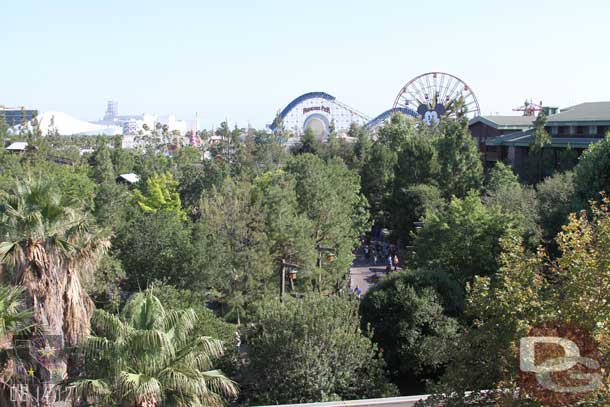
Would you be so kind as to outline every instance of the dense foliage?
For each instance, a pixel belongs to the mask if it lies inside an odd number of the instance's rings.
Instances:
[[[443,273],[418,271],[402,271],[384,279],[366,295],[361,305],[362,323],[364,328],[371,327],[374,333],[373,337],[385,351],[384,356],[390,368],[398,373],[407,374],[411,382],[410,386],[415,389],[422,383],[417,383],[417,378],[438,377],[444,366],[451,358],[451,352],[459,335],[459,322],[448,314],[455,314],[461,307],[462,289],[451,277]]]
[[[493,388],[515,389],[519,384],[515,378],[518,374],[517,358],[515,344],[534,326],[560,321],[587,329],[597,341],[604,369],[608,368],[607,363],[610,347],[610,334],[608,330],[610,315],[606,292],[610,284],[608,256],[610,237],[610,213],[608,209],[609,200],[592,205],[592,216],[590,220],[585,213],[570,215],[568,223],[556,238],[560,254],[555,260],[542,250],[528,254],[519,238],[514,235],[507,236],[503,241],[503,253],[500,258],[501,267],[496,275],[477,278],[468,295],[467,312],[474,320],[456,350],[456,357],[438,389],[446,394],[453,394],[447,405],[463,405],[465,390],[474,391]],[[610,399],[610,395],[604,390],[587,395],[589,402],[581,405],[606,405]],[[495,405],[515,405],[511,392],[490,394]],[[520,398],[526,406],[528,394],[521,392]]]
[[[259,405],[381,397],[395,395],[395,389],[386,382],[384,375],[384,362],[378,349],[367,336],[361,334],[356,303],[340,297],[311,296],[301,300],[291,300],[283,304],[273,301],[262,304],[256,316],[257,324],[249,335],[249,352],[251,356],[244,385],[244,394],[251,404]]]
[[[279,123],[274,133],[221,126],[213,132],[201,131],[202,147],[179,146],[165,127],[157,126],[140,139],[148,146],[124,151],[120,137],[78,138],[42,133],[35,126],[14,137],[0,127],[3,141],[26,139],[32,146],[22,153],[0,152],[0,282],[18,289],[0,289],[0,317],[4,349],[9,349],[14,338],[37,340],[53,334],[79,353],[62,352],[59,369],[64,380],[78,384],[82,401],[139,406],[216,404],[224,400],[244,405],[373,397],[396,394],[395,382],[403,393],[431,391],[456,396],[449,403],[462,403],[464,390],[516,388],[514,342],[533,324],[559,317],[591,329],[604,352],[608,354],[607,271],[608,214],[604,191],[608,191],[610,137],[590,147],[576,163],[576,152],[568,148],[557,156],[549,147],[543,117],[536,122],[536,136],[525,164],[527,186],[504,163],[483,163],[464,119],[444,120],[435,129],[397,115],[373,133],[353,124],[346,137],[333,128],[324,143],[309,131],[291,151],[284,144],[291,133]],[[380,278],[360,303],[348,300],[349,271],[361,241],[381,239],[397,253],[402,271]],[[279,303],[280,261],[291,263],[284,304]],[[11,370],[10,351],[2,354],[3,378]],[[131,185],[118,175],[135,172],[141,180]],[[36,379],[49,379],[47,370],[35,371]],[[1,400],[8,400],[8,387],[0,390]],[[242,391],[236,400],[236,381]]]

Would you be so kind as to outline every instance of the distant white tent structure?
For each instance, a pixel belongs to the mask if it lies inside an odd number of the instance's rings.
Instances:
[[[61,135],[111,135],[122,134],[122,127],[117,125],[102,125],[93,123],[78,119],[64,112],[45,112],[37,117],[39,127],[43,136],[52,133],[57,133]],[[12,129],[15,134],[19,131],[19,125]],[[27,126],[31,129],[32,125],[30,121]]]

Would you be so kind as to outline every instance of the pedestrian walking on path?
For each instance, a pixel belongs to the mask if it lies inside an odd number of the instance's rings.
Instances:
[[[238,353],[240,352],[241,342],[241,337],[239,331],[236,331],[235,333],[234,342],[235,340],[236,349]]]

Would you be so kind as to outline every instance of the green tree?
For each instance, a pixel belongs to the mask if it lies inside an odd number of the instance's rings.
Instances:
[[[539,216],[545,242],[552,242],[557,234],[561,231],[561,227],[568,221],[568,215],[573,209],[577,209],[577,205],[575,193],[575,180],[574,173],[569,172],[559,173],[547,178],[542,182],[536,185]]]
[[[327,160],[339,157],[341,157],[342,147],[342,143],[334,129],[329,133],[326,142],[322,146],[322,156]]]
[[[261,297],[266,291],[272,279],[274,289],[276,286],[274,260],[270,255],[270,242],[265,232],[265,224],[260,203],[252,200],[252,187],[249,182],[228,178],[219,189],[213,188],[201,201],[201,216],[195,225],[195,250],[201,257],[202,277],[209,278],[210,283],[219,293],[219,299],[223,305],[223,309],[226,318],[240,321],[247,307],[253,300]]]
[[[123,149],[122,144],[122,135],[117,135],[113,137],[112,142],[113,147],[112,152],[112,161],[115,175],[120,174],[129,173],[133,171],[134,163],[133,157],[131,153]]]
[[[260,131],[257,131],[254,137],[254,145],[252,151],[252,166],[255,174],[260,174],[264,172],[273,170],[284,165],[289,158],[289,154],[283,145],[280,136],[276,133],[272,134]]]
[[[104,137],[99,137],[97,141],[96,151],[93,157],[94,163],[94,178],[97,183],[110,182],[115,181],[115,176],[111,153],[106,141]]]
[[[558,170],[562,172],[568,171],[572,171],[577,164],[578,163],[579,153],[570,146],[572,145],[568,145],[565,149],[563,149],[559,152],[558,163]]]
[[[496,206],[486,207],[476,193],[472,192],[463,199],[453,198],[446,207],[437,212],[428,212],[425,217],[423,228],[417,232],[414,243],[416,254],[414,259],[416,266],[424,269],[444,271],[451,274],[463,284],[470,280],[477,275],[491,275],[497,271],[498,265],[497,260],[500,253],[499,238],[510,229],[515,227],[514,216],[506,213]]]
[[[378,142],[388,147],[389,149],[398,153],[401,151],[404,144],[408,139],[408,138],[414,134],[416,130],[403,114],[394,114],[388,123],[378,129]]]
[[[151,144],[148,144],[145,149],[141,154],[137,154],[135,157],[133,169],[141,178],[141,182],[145,182],[150,178],[156,176],[159,174],[164,174],[169,171],[171,162],[166,156],[155,150]]]
[[[396,390],[385,378],[383,360],[372,341],[360,332],[357,304],[338,297],[309,296],[301,300],[288,299],[283,305],[276,301],[268,301],[260,305],[255,321],[255,329],[248,335],[249,351],[248,377],[251,381],[244,383],[244,397],[248,404],[269,404],[315,402],[334,400],[346,400],[390,396],[396,394]]]
[[[146,181],[146,189],[144,194],[138,190],[134,191],[134,197],[137,203],[144,212],[154,212],[161,210],[172,213],[182,220],[186,220],[186,214],[182,208],[179,192],[177,192],[178,187],[178,183],[169,172],[161,174],[155,174]]]
[[[270,244],[270,257],[275,258],[282,258],[289,262],[299,264],[304,272],[312,267],[316,256],[315,249],[316,242],[313,235],[313,222],[303,213],[299,212],[298,200],[296,192],[296,181],[283,170],[278,170],[263,174],[254,180],[254,199],[260,203],[265,225],[264,229]]]
[[[610,133],[608,133],[604,139],[597,143],[591,145],[583,152],[578,163],[574,169],[575,177],[576,197],[579,201],[579,206],[584,208],[587,204],[590,199],[599,200],[602,192],[610,192],[610,160],[607,159],[610,155]]]
[[[395,171],[395,187],[398,188],[416,184],[436,183],[440,175],[440,164],[438,160],[438,155],[433,140],[424,134],[415,134],[408,137],[402,144],[398,158]]]
[[[369,159],[363,166],[361,173],[362,190],[370,205],[372,217],[378,222],[383,224],[389,221],[390,215],[387,210],[387,204],[393,190],[393,184],[395,177],[395,167],[398,160],[398,153],[379,141],[374,143],[370,151]]]
[[[485,188],[486,193],[483,198],[484,202],[489,206],[495,206],[500,208],[505,212],[513,215],[515,223],[515,227],[520,230],[531,248],[535,247],[541,242],[542,234],[542,230],[540,226],[540,216],[539,205],[536,192],[533,187],[520,184],[518,179],[510,167],[498,162],[490,172]]]
[[[191,242],[191,228],[189,223],[181,220],[171,212],[163,211],[148,213],[137,211],[126,225],[118,231],[117,235],[113,242],[113,251],[121,261],[126,274],[125,288],[136,290],[145,288],[155,281],[159,281],[182,287],[186,287],[197,284],[198,280],[193,279],[200,271],[191,267],[194,254]]]
[[[4,111],[0,111],[0,148],[1,146],[4,151],[5,141],[8,136],[8,129],[9,127],[6,121],[6,116]]]
[[[305,214],[313,223],[313,239],[315,243],[325,247],[335,248],[336,254],[334,261],[326,266],[327,271],[320,286],[326,289],[332,287],[336,290],[341,289],[345,282],[346,273],[353,260],[353,249],[359,245],[359,238],[369,227],[368,205],[365,198],[360,192],[360,180],[355,171],[350,171],[340,159],[335,160],[325,163],[317,156],[310,154],[303,154],[292,158],[288,163],[286,171],[293,176],[296,181],[295,189],[300,212]]]
[[[192,309],[173,311],[168,311],[150,289],[132,296],[119,317],[97,309],[91,321],[96,335],[89,338],[82,346],[85,355],[96,362],[90,365],[85,376],[72,379],[76,393],[89,403],[105,406],[118,405],[140,407],[158,404],[181,406],[204,405],[221,406],[237,395],[237,386],[220,371],[213,368],[214,362],[223,352],[222,342],[209,336],[193,335],[198,316]]]
[[[453,345],[459,334],[459,325],[456,319],[446,315],[442,297],[437,291],[437,287],[442,291],[447,302],[447,308],[456,311],[460,306],[463,290],[450,276],[441,273],[418,271],[406,271],[392,274],[371,289],[364,298],[361,305],[362,325],[372,327],[374,334],[373,338],[384,350],[384,357],[394,375],[406,376],[412,387],[418,387],[422,392],[424,380],[437,379],[446,364],[452,357]],[[412,384],[419,381],[419,386]]]
[[[308,153],[315,154],[319,154],[321,147],[321,142],[317,138],[312,129],[308,127],[305,131],[301,138],[301,140],[298,146],[294,151],[295,153],[300,154]]]
[[[511,167],[498,160],[489,172],[485,185],[485,191],[489,194],[493,194],[504,188],[511,187],[519,184],[519,180],[517,176],[513,171]]]
[[[289,132],[286,130],[282,116],[280,111],[278,111],[274,119],[272,127],[274,134],[277,138],[280,144],[284,144],[290,136]]]
[[[409,241],[412,237],[411,233],[415,230],[414,222],[418,222],[423,220],[427,212],[435,212],[439,211],[444,207],[445,203],[437,186],[429,184],[416,184],[395,189],[393,193],[391,205],[392,222],[393,234],[403,242]]]
[[[91,297],[97,307],[100,307],[110,312],[118,312],[121,304],[121,292],[122,284],[126,278],[126,274],[121,262],[116,256],[109,253],[101,258],[97,269],[95,275],[89,276],[83,279],[83,285]]]
[[[438,162],[440,166],[438,178],[438,184],[444,196],[448,198],[455,196],[462,198],[465,197],[470,190],[477,190],[481,187],[483,179],[483,169],[480,155],[475,140],[468,130],[465,124],[460,121],[444,120],[440,126],[440,133],[436,139]]]
[[[183,166],[181,169],[178,189],[181,201],[184,205],[186,209],[190,209],[191,214],[198,215],[200,201],[205,193],[211,190],[213,186],[220,189],[226,177],[230,176],[230,169],[228,164],[220,160],[206,160],[200,165],[195,165]]]
[[[394,170],[394,181],[391,187],[391,194],[388,198],[385,205],[389,214],[394,235],[404,240],[408,239],[409,234],[413,227],[413,222],[418,221],[425,213],[425,209],[433,209],[442,206],[440,191],[436,186],[440,168],[437,158],[437,154],[434,142],[428,135],[418,133],[409,136],[404,140]]]
[[[120,232],[123,227],[128,223],[130,216],[135,216],[137,208],[127,186],[123,184],[119,184],[112,180],[97,185],[95,196],[93,200],[93,214],[98,224],[103,225],[116,233]]]
[[[354,148],[354,167],[359,170],[363,167],[364,163],[368,161],[370,152],[373,144],[370,133],[363,128],[355,123],[352,123],[348,132],[348,136],[355,141]]]

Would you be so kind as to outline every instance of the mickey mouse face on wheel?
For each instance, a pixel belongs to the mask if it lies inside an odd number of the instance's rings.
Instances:
[[[440,121],[440,116],[446,112],[445,106],[441,103],[437,103],[434,109],[430,109],[430,106],[427,104],[422,104],[418,107],[417,111],[419,115],[421,115],[422,119],[429,127],[433,127],[437,125]]]

